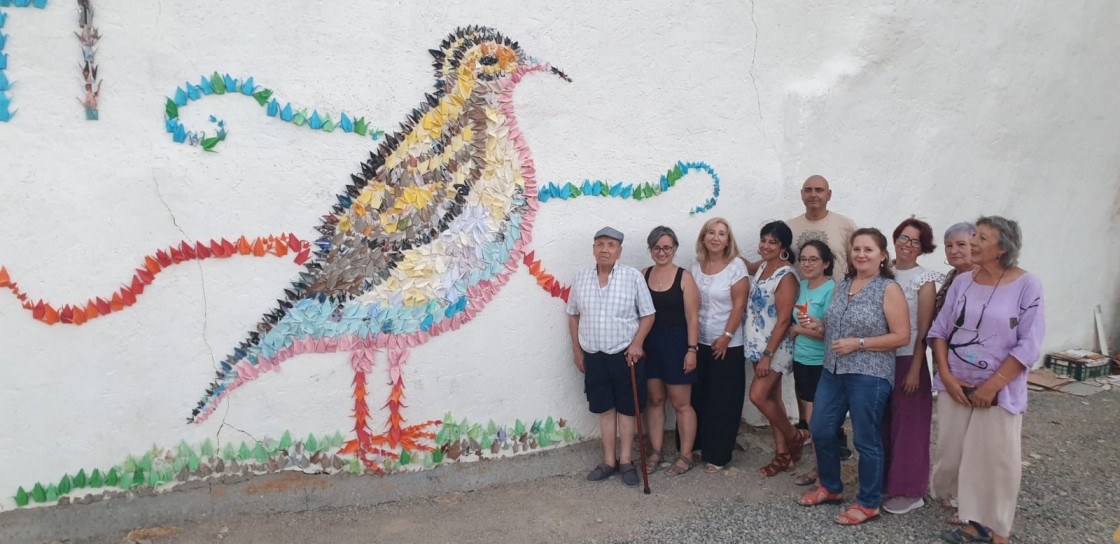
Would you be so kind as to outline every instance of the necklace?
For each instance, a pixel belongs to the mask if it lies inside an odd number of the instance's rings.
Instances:
[[[859,289],[856,289],[855,286],[856,281],[865,278],[860,278],[857,276],[852,279],[850,285],[849,283],[848,298],[853,297],[865,287],[874,277],[874,276],[866,279]]]

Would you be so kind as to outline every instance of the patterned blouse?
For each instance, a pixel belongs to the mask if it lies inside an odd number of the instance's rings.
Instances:
[[[840,356],[830,346],[834,341],[845,338],[868,338],[889,334],[889,328],[883,308],[886,288],[895,281],[877,275],[850,300],[847,294],[852,286],[853,278],[846,278],[837,285],[825,318],[825,351],[824,368],[834,374],[862,374],[886,379],[893,388],[895,373],[895,351],[876,352],[859,350]]]

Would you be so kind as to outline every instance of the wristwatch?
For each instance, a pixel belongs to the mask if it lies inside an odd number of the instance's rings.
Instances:
[[[729,338],[733,338],[734,336],[735,335],[731,332],[725,331],[724,330],[723,335]]]
[[[698,345],[690,345],[688,346],[687,347],[688,351],[692,351],[694,352],[698,351]]]
[[[768,349],[764,349],[762,352],[762,356],[766,357],[770,357],[774,356],[772,351]]]
[[[859,341],[859,349],[861,350],[865,349],[865,340],[864,338],[860,338]]]

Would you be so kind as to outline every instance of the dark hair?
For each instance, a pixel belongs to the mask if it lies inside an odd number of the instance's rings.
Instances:
[[[901,222],[896,228],[893,233],[893,241],[897,241],[903,230],[908,227],[912,227],[919,231],[919,239],[921,247],[921,254],[928,254],[933,252],[937,247],[933,240],[934,236],[932,229],[928,223],[917,219],[913,215],[911,217]]]
[[[870,227],[856,229],[849,239],[849,245],[854,247],[854,241],[857,237],[865,235],[871,237],[879,248],[884,254],[884,259],[879,266],[879,276],[889,279],[894,279],[894,274],[890,266],[890,257],[887,240],[884,234],[876,228]],[[846,278],[855,278],[856,272],[854,265],[851,261],[850,253],[847,257],[848,267]]]
[[[786,260],[793,260],[795,253],[791,248],[792,242],[792,232],[788,225],[784,222],[780,221],[771,221],[763,226],[760,231],[760,238],[767,235],[773,236],[779,243],[783,250],[788,256]]]
[[[651,249],[655,246],[658,240],[663,236],[667,236],[671,238],[674,247],[678,247],[679,245],[678,239],[674,231],[670,228],[666,226],[658,226],[652,229],[647,238],[648,249]]]
[[[798,256],[800,258],[803,252],[806,247],[814,247],[818,252],[822,261],[827,263],[826,267],[823,272],[823,276],[832,277],[834,270],[835,258],[831,250],[827,244],[820,240],[813,239],[805,242],[800,248]]]

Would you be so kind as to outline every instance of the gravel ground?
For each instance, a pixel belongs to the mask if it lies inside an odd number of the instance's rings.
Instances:
[[[651,477],[652,495],[620,485],[617,477],[602,483],[586,483],[583,472],[463,493],[450,493],[433,499],[398,502],[370,508],[346,508],[188,524],[178,534],[153,538],[152,543],[393,542],[633,542],[637,543],[680,542],[817,542],[821,543],[936,542],[952,512],[932,504],[904,516],[885,516],[858,527],[840,527],[831,521],[843,506],[800,507],[795,501],[804,488],[793,485],[793,472],[767,479],[757,475],[755,470],[770,459],[768,430],[751,430],[745,435],[746,451],[737,453],[730,468],[711,476],[697,470],[675,478],[657,474]],[[1013,542],[1030,543],[1110,542],[1120,522],[1120,392],[1108,391],[1086,398],[1051,392],[1031,393],[1031,407],[1024,424],[1024,472]],[[844,463],[850,501],[855,487],[855,460]],[[124,533],[81,542],[121,543]],[[797,473],[813,463],[808,454]]]
[[[1032,393],[1030,410],[1023,430],[1024,469],[1013,541],[1025,543],[1113,542],[1113,531],[1120,531],[1120,395],[1114,391],[1083,398],[1057,393]],[[944,522],[953,512],[933,503],[902,517],[885,514],[882,518],[854,528],[836,526],[831,520],[847,504],[805,508],[786,497],[774,497],[759,504],[742,500],[716,501],[683,520],[657,524],[631,542],[809,542],[832,543],[878,542],[940,542],[937,534],[949,526]]]

